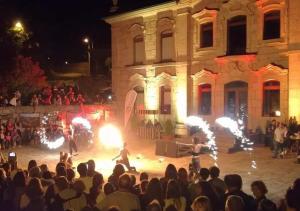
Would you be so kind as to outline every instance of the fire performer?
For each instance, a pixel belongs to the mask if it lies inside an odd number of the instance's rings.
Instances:
[[[126,142],[123,144],[123,148],[120,152],[120,154],[113,159],[112,159],[113,161],[120,157],[122,158],[116,161],[117,164],[121,164],[125,165],[128,170],[128,171],[132,171],[136,172],[136,168],[132,166],[130,166],[128,155],[130,155],[130,154],[127,148],[125,147],[127,147],[127,143]]]
[[[192,160],[190,164],[190,171],[193,171],[195,173],[199,173],[200,169],[201,169],[200,160],[200,154],[204,153],[206,148],[207,150],[208,148],[209,147],[205,144],[200,142],[200,139],[197,137],[193,137],[192,143],[193,141],[193,146],[191,154],[192,154]]]
[[[77,146],[76,141],[78,141],[74,139],[74,135],[72,135],[72,131],[70,130],[69,130],[67,135],[67,139],[69,142],[69,151],[71,156],[72,156],[73,150],[74,149],[77,154],[78,149],[77,151]]]

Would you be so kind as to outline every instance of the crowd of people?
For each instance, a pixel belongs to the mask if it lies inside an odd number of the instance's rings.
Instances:
[[[71,105],[82,104],[86,101],[83,95],[80,91],[76,86],[68,86],[64,85],[60,86],[54,86],[56,85],[52,86],[45,87],[40,91],[33,94],[32,95],[31,100],[26,99],[22,98],[21,92],[18,90],[13,93],[10,97],[6,96],[0,95],[0,106],[11,106],[30,105],[34,106],[43,105]]]
[[[296,139],[300,136],[300,127],[297,122],[295,117],[291,117],[289,120],[288,124],[276,121],[275,118],[268,126],[267,124],[265,140],[265,145],[270,147],[273,152],[273,158],[282,158],[290,152],[295,144],[293,144],[293,138]],[[298,157],[300,154],[300,149],[296,149]]]
[[[31,145],[40,146],[41,142],[41,134],[40,127],[38,127],[24,128],[20,122],[16,118],[14,121],[10,119],[5,121],[0,119],[0,149],[4,150],[8,150],[25,145]],[[50,141],[53,140],[53,141],[58,138],[64,135],[62,128],[57,125],[49,124],[48,124],[44,126],[45,128],[45,135]]]
[[[93,211],[99,210],[116,211],[135,211],[139,210],[146,211],[219,211],[223,210],[230,211],[253,211],[300,210],[300,178],[296,179],[293,185],[288,188],[281,201],[277,204],[267,198],[268,189],[262,180],[254,181],[251,185],[252,194],[245,193],[242,188],[242,179],[240,175],[236,174],[225,175],[224,180],[219,177],[220,173],[219,167],[203,168],[197,173],[188,172],[185,168],[176,169],[175,165],[169,164],[166,168],[164,177],[160,178],[155,177],[151,178],[146,172],[140,173],[139,178],[126,172],[123,165],[117,163],[110,177],[105,182],[102,174],[96,171],[96,163],[92,160],[78,164],[77,169],[79,176],[77,178],[71,159],[67,153],[61,153],[60,159],[56,166],[55,172],[51,172],[46,164],[38,163],[34,160],[29,161],[27,170],[18,168],[16,156],[5,161],[2,160],[2,165],[0,169],[0,210],[21,211]]]

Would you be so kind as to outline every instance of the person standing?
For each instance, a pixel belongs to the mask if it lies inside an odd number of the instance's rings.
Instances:
[[[69,142],[69,151],[71,156],[72,156],[73,150],[74,149],[77,154],[78,149],[77,151],[77,148],[76,141],[74,140],[74,136],[72,136],[72,131],[68,131],[67,138],[67,139]]]
[[[274,143],[273,141],[274,147],[273,158],[277,158],[278,154],[281,153],[282,153],[284,140],[284,135],[286,131],[284,129],[284,125],[280,123],[278,123],[276,128],[274,132]],[[280,156],[282,156],[281,154]]]

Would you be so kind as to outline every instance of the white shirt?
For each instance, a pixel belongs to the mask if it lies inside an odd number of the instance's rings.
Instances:
[[[283,143],[284,142],[284,138],[285,132],[284,128],[280,127],[277,127],[274,132],[274,140],[279,143]]]

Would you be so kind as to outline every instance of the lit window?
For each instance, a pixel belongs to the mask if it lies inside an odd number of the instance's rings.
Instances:
[[[263,39],[266,40],[280,38],[280,11],[272,11],[265,14],[264,15],[264,22]]]
[[[228,20],[228,29],[227,34],[228,32],[227,50],[227,54],[230,55],[239,55],[244,54],[246,53],[247,37],[247,17],[245,16],[237,16]]]
[[[278,81],[268,81],[263,84],[263,116],[275,116],[276,112],[280,111],[280,82]]]
[[[169,87],[163,86],[161,87],[160,88],[160,113],[163,114],[171,114],[171,88]]]
[[[213,45],[213,23],[210,22],[210,23],[201,24],[201,32],[200,37],[201,37],[200,41],[201,39],[200,47],[203,48],[208,47],[212,47]]]
[[[209,84],[198,85],[198,107],[198,113],[203,115],[207,115],[211,114],[211,85]]]
[[[136,36],[134,39],[134,63],[137,64],[141,64],[143,63],[144,55],[144,40],[142,36]]]
[[[161,60],[164,61],[169,61],[173,60],[174,47],[173,36],[173,32],[168,30],[161,33]]]

